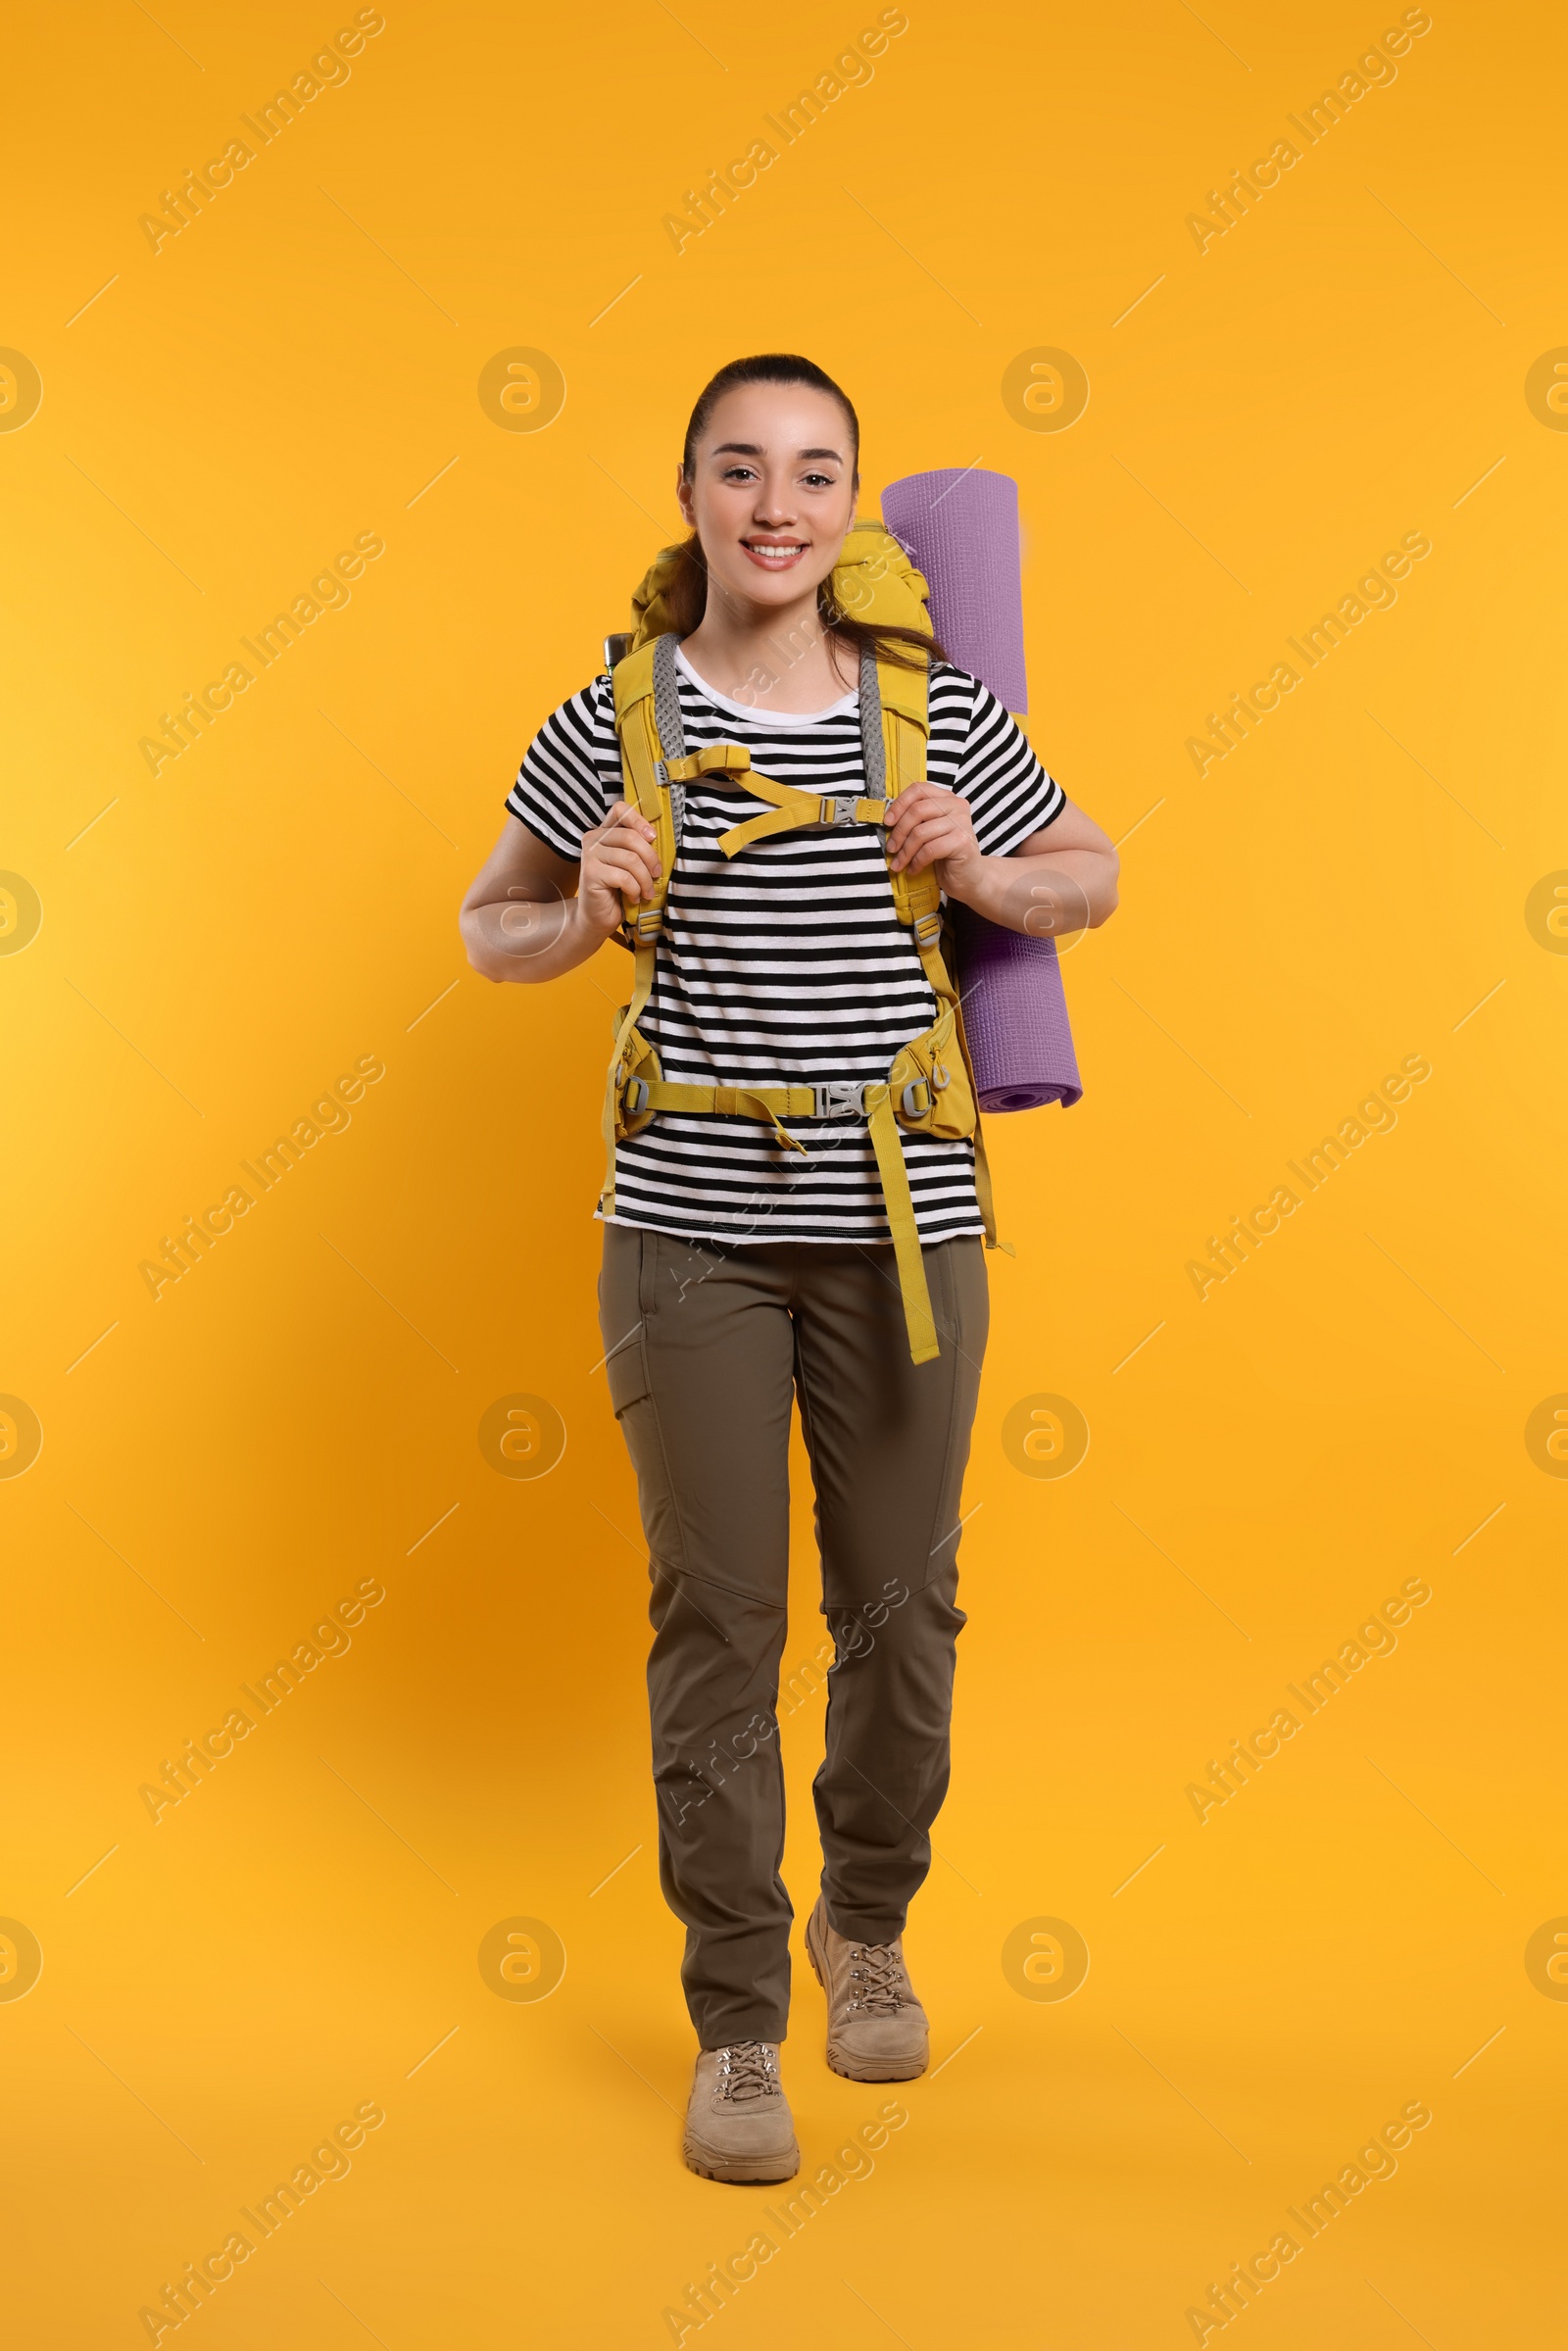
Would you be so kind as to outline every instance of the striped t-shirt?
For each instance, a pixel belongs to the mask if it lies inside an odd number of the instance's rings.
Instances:
[[[706,775],[687,786],[681,847],[670,877],[652,995],[639,1024],[670,1082],[739,1086],[884,1080],[898,1050],[932,1024],[937,1008],[909,932],[897,920],[880,826],[798,829],[760,840],[726,859],[716,838],[766,808],[739,779]],[[790,1118],[807,1156],[786,1150],[762,1120],[660,1112],[645,1130],[617,1145],[613,1222],[713,1242],[886,1243],[891,1239],[872,1144],[861,1117]],[[928,776],[967,799],[980,851],[1006,856],[1057,816],[1065,799],[1010,716],[978,679],[940,662],[930,669]],[[563,858],[579,859],[582,836],[624,795],[611,678],[603,673],[546,719],[526,753],[507,808]],[[677,672],[688,753],[724,740],[746,746],[760,773],[815,793],[865,794],[857,693],[812,715],[754,709],[715,693],[680,657]],[[981,1232],[970,1141],[935,1140],[900,1129],[914,1209],[923,1244]]]

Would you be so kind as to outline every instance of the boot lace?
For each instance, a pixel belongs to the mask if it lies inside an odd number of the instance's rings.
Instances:
[[[758,2099],[781,2094],[776,2058],[770,2045],[760,2041],[749,2041],[724,2047],[717,2052],[718,2064],[717,2087],[721,2095],[736,2103],[749,2103]]]
[[[905,1980],[901,1954],[896,1944],[873,1946],[858,1944],[852,1946],[850,1975],[857,1987],[853,2002],[868,2014],[884,2015],[897,2013],[903,2003]]]

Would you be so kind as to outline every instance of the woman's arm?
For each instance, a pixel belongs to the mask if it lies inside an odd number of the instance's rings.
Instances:
[[[934,863],[944,892],[1001,926],[1039,936],[1059,937],[1103,923],[1117,906],[1118,858],[1110,839],[1070,800],[1048,827],[1028,838],[1010,857],[986,856],[977,848],[969,804],[958,794],[924,780],[898,795],[887,837],[889,861],[894,870],[919,871]]]
[[[471,967],[491,981],[541,982],[565,974],[590,958],[622,922],[622,890],[639,899],[647,896],[659,871],[652,848],[654,828],[633,808],[617,801],[604,823],[583,835],[581,864],[562,857],[512,816],[462,904],[460,927]]]

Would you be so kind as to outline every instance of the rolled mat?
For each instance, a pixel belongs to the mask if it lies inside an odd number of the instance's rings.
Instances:
[[[928,583],[932,625],[953,661],[981,680],[1011,712],[1027,710],[1017,488],[1011,477],[972,468],[943,469],[902,478],[883,492],[884,524],[905,546]],[[1054,941],[1005,929],[956,904],[952,908],[964,1025],[982,1111],[995,1112],[1077,1103],[1082,1094]]]
[[[994,924],[960,904],[950,906],[957,949],[957,974],[965,1038],[973,1066],[979,1106],[986,1113],[1027,1110],[1056,1102],[1070,1108],[1081,1099],[1082,1091],[1054,942]]]
[[[981,678],[1009,711],[1027,711],[1017,485],[1010,477],[984,470],[944,468],[904,478],[888,486],[882,500],[883,524],[904,544],[929,584],[929,611],[936,633],[955,664]]]

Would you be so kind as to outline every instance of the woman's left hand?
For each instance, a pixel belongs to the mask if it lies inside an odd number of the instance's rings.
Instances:
[[[951,895],[962,896],[964,878],[978,869],[982,855],[976,842],[969,805],[959,794],[923,779],[899,792],[893,804],[893,815],[887,829],[887,857],[891,870],[918,872],[936,863],[940,885]]]

